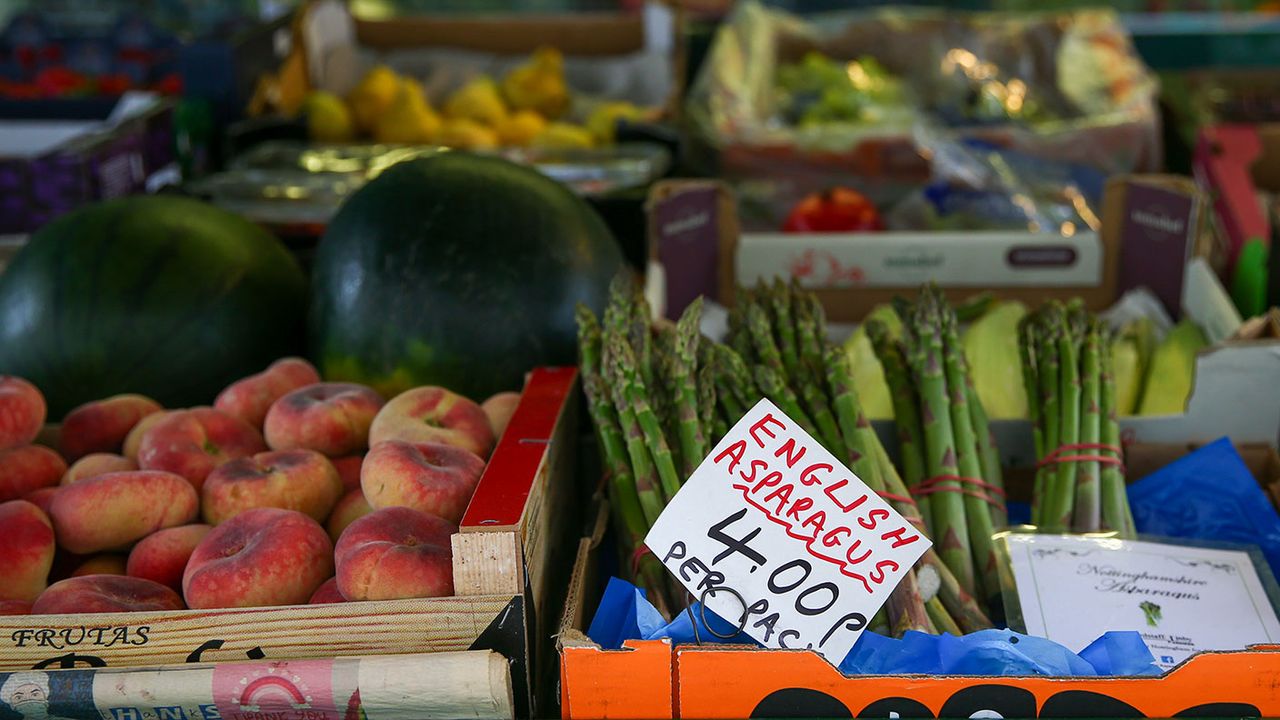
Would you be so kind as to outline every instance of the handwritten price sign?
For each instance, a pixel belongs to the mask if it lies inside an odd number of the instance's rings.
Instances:
[[[742,623],[744,631],[770,648],[812,648],[837,665],[844,658],[894,587],[932,543],[770,401],[762,400],[731,429],[670,502],[646,538],[646,545],[697,599],[726,620]]]

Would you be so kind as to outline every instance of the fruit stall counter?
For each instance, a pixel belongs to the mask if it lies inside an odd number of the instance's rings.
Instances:
[[[551,606],[565,586],[550,583],[549,559],[559,552],[561,529],[547,509],[573,503],[571,465],[576,437],[577,372],[572,368],[534,369],[474,493],[461,525],[452,536],[451,597],[258,607],[98,613],[91,615],[58,613],[56,597],[40,600],[50,606],[49,614],[0,616],[0,671],[28,668],[131,667],[171,664],[344,657],[475,650],[496,650],[510,665],[516,715],[527,716],[532,710],[531,667],[538,646],[536,618],[555,617],[558,607]],[[300,513],[258,508],[247,513],[282,513],[300,519],[292,540],[305,544],[311,527]],[[166,473],[134,473],[142,483],[169,478]],[[208,534],[220,533],[238,523],[231,519]],[[252,595],[270,588],[246,587],[238,591]],[[290,571],[306,575],[305,566]]]

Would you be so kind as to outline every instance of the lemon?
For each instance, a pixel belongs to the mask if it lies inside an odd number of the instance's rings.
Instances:
[[[376,123],[379,115],[387,110],[395,100],[401,86],[401,81],[395,72],[385,65],[378,65],[371,69],[352,91],[348,98],[357,127],[364,132],[370,132]]]
[[[323,91],[313,91],[306,96],[302,107],[305,111],[309,138],[313,141],[335,143],[349,142],[354,138],[355,132],[352,116],[348,108],[342,99],[331,93]]]
[[[442,124],[441,119],[427,103],[422,88],[416,81],[405,79],[402,83],[396,98],[383,114],[378,116],[373,129],[373,137],[377,142],[399,144],[422,144],[434,142]]]
[[[470,81],[451,95],[445,103],[445,113],[453,118],[467,119],[493,128],[507,116],[507,109],[492,78],[483,75]]]
[[[498,138],[504,146],[511,146],[522,147],[530,145],[534,139],[547,127],[547,120],[537,113],[529,110],[521,110],[509,116],[496,127]]]
[[[445,121],[436,140],[442,145],[460,149],[492,149],[498,146],[498,137],[492,129],[472,120],[464,118],[452,118]]]
[[[537,147],[557,149],[569,149],[590,148],[594,146],[594,139],[591,133],[584,127],[568,123],[552,122],[533,140],[533,146]]]

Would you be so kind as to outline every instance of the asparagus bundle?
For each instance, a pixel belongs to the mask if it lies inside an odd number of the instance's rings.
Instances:
[[[744,300],[730,316],[730,343],[715,343],[700,335],[701,300],[691,305],[675,325],[649,322],[649,309],[629,275],[615,279],[602,323],[585,306],[578,309],[581,372],[609,480],[607,488],[625,551],[631,558],[634,578],[666,615],[684,606],[686,595],[643,547],[643,539],[664,506],[712,448],[715,442],[765,395],[852,468],[873,489],[883,494],[909,520],[923,527],[920,514],[858,404],[845,356],[826,344],[825,319],[816,298],[780,282],[743,293]],[[929,551],[891,596],[882,626],[899,636],[907,630],[970,632],[991,626],[983,612],[934,551]]]
[[[728,344],[718,346],[720,386],[733,391],[720,394],[722,410],[731,415],[730,425],[743,414],[728,403],[736,403],[743,411],[765,396],[805,429],[854,472],[864,483],[887,499],[896,510],[924,531],[922,516],[861,408],[846,355],[826,342],[825,316],[817,297],[777,280],[742,292],[740,304],[730,314]],[[897,637],[912,629],[927,632],[971,632],[992,626],[982,610],[935,551],[929,550],[892,593],[882,627]]]
[[[924,287],[917,302],[896,304],[904,325],[901,341],[892,341],[881,322],[868,322],[867,332],[885,369],[894,403],[896,426],[908,487],[918,503],[929,532],[938,542],[938,553],[965,593],[986,598],[1000,591],[992,536],[997,528],[1006,525],[999,458],[986,415],[972,385],[959,336],[956,315],[936,286]]]
[[[1099,320],[1086,312],[1080,302],[1076,301],[1066,305],[1053,301],[1025,319],[1019,329],[1023,377],[1033,424],[1038,463],[1033,504],[1033,523],[1046,530],[1084,532],[1115,531],[1122,537],[1134,537],[1135,530],[1126,495],[1117,414],[1111,335]]]
[[[649,306],[630,275],[620,275],[612,284],[603,323],[584,305],[577,308],[581,376],[608,479],[607,490],[620,540],[631,561],[635,582],[645,587],[656,607],[668,614],[682,605],[683,592],[642,544],[649,529],[690,472],[709,450],[702,420],[705,408],[715,397],[704,367],[699,366],[701,302],[692,304],[674,328],[653,329]]]

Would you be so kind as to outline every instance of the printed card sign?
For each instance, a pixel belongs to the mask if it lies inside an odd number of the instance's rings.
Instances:
[[[670,502],[645,539],[647,547],[705,606],[770,648],[811,648],[838,665],[903,576],[932,543],[822,446],[768,400],[762,400],[729,431]]]
[[[1248,552],[1165,543],[1054,535],[1009,534],[1004,536],[1018,603],[1026,633],[1054,640],[1077,652],[1107,630],[1139,631],[1161,669],[1169,669],[1197,652],[1209,650],[1241,650],[1252,644],[1280,642],[1280,623]]]

